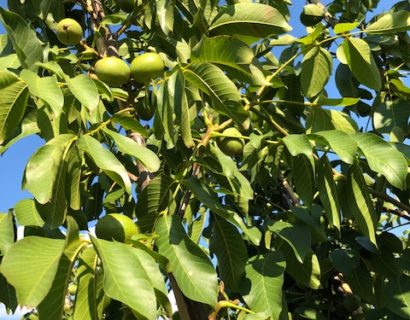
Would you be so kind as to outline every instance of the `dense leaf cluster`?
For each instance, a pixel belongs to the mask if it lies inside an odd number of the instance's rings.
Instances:
[[[113,0],[61,1],[43,0],[8,1],[8,8],[0,8],[0,19],[7,32],[0,36],[0,151],[1,155],[23,138],[36,134],[46,142],[31,157],[24,172],[23,185],[33,196],[17,203],[7,214],[0,214],[0,300],[12,313],[18,305],[30,307],[42,319],[200,319],[410,319],[410,251],[408,239],[392,230],[410,221],[409,138],[410,88],[405,84],[410,70],[410,6],[407,0],[395,3],[390,11],[373,16],[378,1],[362,0],[347,1],[335,0],[326,7],[313,1],[323,13],[300,39],[291,36],[290,15],[300,15],[292,11],[290,0],[231,1],[157,0],[121,1],[122,12]],[[144,85],[132,79],[120,87],[111,87],[96,77],[94,65],[105,56],[116,56],[129,63],[141,53],[157,52],[167,68],[163,76]],[[98,239],[88,232],[107,213],[120,213],[133,218],[140,231],[127,243]],[[71,46],[61,45],[55,33],[56,23],[66,17],[79,21],[84,31],[82,42]],[[340,96],[329,96],[325,85],[334,80]],[[171,290],[179,309],[174,315],[169,298]],[[223,141],[236,142],[236,152],[230,153]],[[24,238],[16,240],[16,226],[24,227]]]

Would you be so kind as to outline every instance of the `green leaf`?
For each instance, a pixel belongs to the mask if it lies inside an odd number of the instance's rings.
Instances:
[[[319,131],[333,130],[337,130],[342,131],[349,134],[353,134],[359,131],[356,122],[345,113],[340,111],[334,110],[327,110],[320,108],[313,108],[310,113],[307,122],[307,133],[315,133]]]
[[[310,159],[312,158],[313,154],[312,150],[313,148],[310,142],[307,138],[306,135],[298,134],[291,134],[283,138],[283,141],[291,155],[296,156],[301,154],[305,155]]]
[[[15,289],[8,283],[4,276],[0,273],[0,302],[2,303],[9,309],[14,313],[18,305]]]
[[[286,245],[281,247],[280,250],[284,255],[286,260],[286,271],[290,276],[296,280],[296,282],[312,289],[316,289],[320,288],[321,284],[320,279],[321,275],[321,271],[319,261],[316,255],[312,251],[308,253],[303,262],[303,264],[298,261],[293,251],[290,246]]]
[[[97,268],[98,257],[93,247],[87,247],[81,254],[79,258],[79,263],[76,272],[77,286],[77,290],[75,298],[73,318],[75,320],[86,320],[90,319],[94,320],[98,320],[102,318],[104,296],[103,287],[103,274],[101,270]]]
[[[156,127],[161,128],[168,150],[174,148],[176,143],[177,137],[177,133],[176,128],[174,124],[174,117],[175,115],[174,104],[171,104],[170,100],[172,100],[170,90],[174,90],[174,88],[168,86],[168,81],[164,81],[158,86],[159,88],[154,87],[154,93],[156,97],[157,104],[156,109],[156,117],[154,117],[154,132]],[[175,72],[171,77],[175,78]]]
[[[304,263],[303,262],[305,258],[311,250],[311,237],[310,230],[302,224],[292,224],[287,222],[281,221],[268,222],[268,229],[272,232],[276,234],[282,239],[287,242],[294,252],[296,257],[300,263]]]
[[[26,137],[34,134],[39,132],[40,131],[37,124],[36,114],[36,110],[32,112],[27,114],[23,120],[20,126],[21,130],[17,131],[15,130],[12,135],[9,139],[7,143],[6,143],[2,146],[0,146],[0,155],[5,153],[10,147],[22,139]]]
[[[127,171],[121,162],[107,149],[103,147],[99,141],[89,136],[82,136],[78,141],[78,148],[82,150],[94,161],[96,165],[108,175],[112,180],[116,182],[125,189],[127,193],[131,194],[131,182],[128,175]]]
[[[398,100],[393,101],[387,100],[383,102],[375,103],[374,105],[373,122],[373,126],[375,130],[380,133],[390,133],[393,129],[397,128],[401,128],[404,132],[408,132],[408,122],[410,115],[410,109],[406,100]]]
[[[207,304],[213,307],[217,303],[218,289],[218,285],[217,276],[211,262],[199,246],[194,243],[187,235],[178,217],[176,216],[164,216],[158,219],[156,226],[156,231],[158,235],[156,242],[159,252],[169,260],[168,271],[173,273],[180,288],[184,295],[193,300]]]
[[[230,222],[240,228],[253,244],[259,245],[261,239],[261,235],[260,231],[256,228],[250,228],[246,226],[241,217],[236,212],[221,204],[213,191],[210,190],[209,187],[202,183],[197,179],[191,176],[186,183],[188,187],[199,201],[203,203],[204,206],[208,208],[214,213],[218,215],[222,218]]]
[[[188,101],[186,93],[186,86],[185,79],[182,72],[179,70],[169,78],[168,85],[168,94],[169,92],[168,100],[172,110],[174,110],[176,117],[176,121],[179,125],[182,138],[186,147],[191,148],[195,146],[195,144],[192,138],[191,129],[191,122]]]
[[[50,290],[53,280],[58,268],[59,261],[64,249],[64,240],[60,240],[29,236],[15,243],[9,250],[2,260],[1,269],[1,273],[5,276],[7,280],[16,290],[19,304],[23,306],[29,306],[33,307],[38,306]]]
[[[215,142],[211,146],[211,151],[216,157],[220,164],[222,168],[222,174],[228,181],[232,191],[234,195],[235,201],[238,202],[239,207],[247,216],[249,209],[249,201],[253,199],[254,193],[249,181],[239,170],[236,163],[233,159],[222,152],[219,148]]]
[[[128,306],[143,319],[155,319],[157,314],[157,308],[155,290],[167,295],[164,281],[155,260],[147,253],[143,250],[131,247],[125,244],[91,238],[102,261],[104,273],[104,292],[111,298],[122,302]]]
[[[97,86],[95,85],[94,81],[84,74],[80,74],[73,78],[66,77],[66,81],[69,89],[75,97],[84,107],[88,109],[90,113],[95,112],[97,109],[100,99],[100,97]]]
[[[246,277],[243,281],[242,287],[243,297],[248,306],[255,312],[263,312],[270,319],[280,319],[280,315],[282,311],[282,288],[284,281],[284,274],[286,263],[283,258],[282,255],[276,252],[272,252],[262,256],[256,256],[249,261],[246,267]],[[264,317],[260,319],[267,319]]]
[[[31,199],[23,199],[16,204],[14,210],[17,221],[20,226],[35,226],[42,227],[44,224],[44,222],[36,208],[35,201]]]
[[[306,97],[310,99],[315,97],[324,90],[325,85],[328,81],[333,68],[333,61],[330,53],[326,50],[320,47],[315,47],[307,52],[307,53],[304,57],[302,64],[302,69],[300,78],[301,82],[301,86],[304,93]]]
[[[347,63],[350,69],[357,80],[361,83],[371,88],[376,90],[380,90],[382,86],[380,72],[374,60],[370,47],[367,42],[361,39],[349,37],[345,39],[342,45],[346,57]]]
[[[403,275],[398,276],[398,279],[391,279],[387,284],[385,288],[383,294],[384,298],[384,304],[389,310],[398,315],[406,319],[410,317],[410,280],[408,276],[403,274]]]
[[[362,233],[364,235],[369,238],[372,243],[377,247],[375,231],[376,223],[377,223],[372,201],[368,192],[361,168],[355,163],[350,167],[347,188],[346,190],[347,202],[350,214],[352,214],[355,219],[358,228]]]
[[[334,26],[333,31],[334,29],[335,34],[340,34],[348,32],[354,30],[359,24],[359,22],[353,22],[351,23],[338,23]]]
[[[253,62],[254,56],[253,51],[249,48],[247,44],[231,36],[218,36],[210,38],[204,36],[198,44],[192,49],[191,61],[195,63],[211,63],[225,65],[242,70],[242,65],[247,65]]]
[[[26,83],[28,87],[31,94],[41,99],[48,104],[51,108],[56,118],[60,116],[64,103],[64,97],[55,77],[40,77],[32,71],[26,69],[21,72],[20,76]]]
[[[148,133],[146,128],[139,123],[133,116],[129,116],[124,114],[116,114],[110,119],[115,123],[121,125],[124,129],[129,130],[136,132],[140,134],[144,137],[148,137]]]
[[[33,154],[28,163],[26,168],[25,175],[24,188],[31,192],[39,203],[44,204],[50,201],[53,196],[53,191],[63,187],[65,179],[66,158],[67,152],[74,140],[75,136],[71,134],[63,134],[65,135],[60,135],[50,141],[45,145],[41,147]]]
[[[0,56],[0,70],[13,69],[19,69],[21,66],[21,64],[17,55],[18,54],[11,54],[4,56]]]
[[[292,29],[287,22],[284,16],[275,7],[257,3],[236,3],[238,4],[228,6],[219,11],[213,20],[209,28],[209,32],[212,34],[216,34],[235,35],[246,36],[258,39],[291,31]]]
[[[333,226],[340,231],[340,208],[338,196],[335,182],[333,176],[332,167],[327,157],[328,156],[323,156],[317,163],[317,180],[317,187],[319,194],[320,199],[324,208],[325,214],[328,220],[329,224]]]
[[[158,218],[158,214],[169,206],[170,194],[171,188],[174,184],[174,180],[172,180],[169,176],[165,175],[157,175],[146,187],[138,196],[138,201],[136,207],[136,214],[138,218],[138,225],[140,229],[144,232],[152,233],[156,219]]]
[[[36,32],[32,29],[30,27],[22,17],[15,13],[4,9],[0,7],[0,19],[7,31],[8,36],[12,43],[15,51],[19,58],[21,65],[25,68],[32,68],[35,64],[35,63],[43,60],[43,44],[37,37]]]
[[[390,33],[404,32],[410,30],[410,12],[403,10],[393,12],[389,12],[382,15],[379,19],[372,23],[368,25],[364,32],[369,33],[379,34]]]
[[[361,133],[353,136],[364,155],[369,165],[372,170],[385,176],[389,183],[398,188],[403,190],[406,188],[407,166],[406,160],[402,153],[398,151],[390,144],[374,134],[368,133]]]
[[[213,231],[210,243],[210,251],[215,254],[218,260],[218,266],[219,276],[229,290],[236,291],[245,270],[245,266],[248,258],[247,248],[237,228],[230,223],[223,219],[215,215],[213,222]]]
[[[149,172],[155,172],[159,170],[161,164],[159,159],[157,155],[152,151],[146,147],[138,145],[135,141],[127,137],[105,128],[103,131],[107,134],[114,140],[117,145],[120,152],[130,155],[134,157],[139,161],[146,167]]]
[[[188,65],[184,70],[184,74],[187,80],[196,86],[202,91],[211,97],[214,102],[213,107],[219,112],[230,117],[240,125],[248,117],[240,102],[240,95],[238,90],[234,84],[224,73],[221,69],[209,63],[205,63],[199,64],[197,63]]]
[[[324,96],[320,96],[318,102],[316,102],[320,105],[325,106],[350,106],[354,105],[360,101],[360,98],[351,98],[347,97],[341,98],[328,98]]]
[[[43,301],[39,304],[38,308],[39,317],[43,320],[51,320],[63,318],[66,293],[69,280],[71,276],[73,266],[77,256],[86,243],[79,240],[79,230],[74,218],[68,216],[67,220],[68,230],[68,234],[66,239],[65,248],[58,265],[58,268],[51,287]]]
[[[5,214],[0,213],[0,256],[6,254],[8,250],[12,245],[13,244],[15,239],[14,226],[13,220],[13,216],[10,211],[9,213]]]
[[[0,144],[2,144],[13,132],[16,129],[24,115],[29,95],[26,84],[13,74],[7,71],[0,71],[0,96],[2,97],[0,103]]]
[[[349,164],[353,163],[356,157],[356,153],[358,148],[356,141],[349,135],[342,131],[336,130],[329,130],[327,131],[321,131],[314,133],[317,135],[325,139],[329,146],[341,159],[343,161]],[[314,140],[314,134],[313,137]]]
[[[315,191],[315,185],[314,170],[312,166],[312,162],[303,153],[294,157],[292,157],[291,161],[292,173],[293,179],[297,193],[300,198],[307,207],[311,207]]]

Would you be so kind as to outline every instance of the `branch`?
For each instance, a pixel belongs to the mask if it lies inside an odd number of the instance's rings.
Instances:
[[[392,204],[406,212],[407,213],[405,213],[398,211],[388,211],[390,212],[397,215],[402,218],[406,220],[410,221],[410,214],[409,216],[410,210],[410,206],[407,205],[391,197],[383,192],[381,192],[371,188],[368,188],[369,192],[376,197]]]

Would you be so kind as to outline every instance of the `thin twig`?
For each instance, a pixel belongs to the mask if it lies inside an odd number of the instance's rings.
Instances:
[[[390,212],[397,215],[402,218],[407,220],[410,221],[410,214],[409,216],[410,210],[410,206],[407,205],[391,197],[383,192],[378,191],[371,188],[368,188],[369,192],[376,197],[386,201],[405,211],[407,213],[403,213],[398,211]]]

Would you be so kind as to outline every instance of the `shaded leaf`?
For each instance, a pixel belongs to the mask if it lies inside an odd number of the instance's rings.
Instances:
[[[375,233],[376,221],[373,204],[369,195],[366,184],[364,180],[363,174],[360,168],[357,164],[353,164],[349,170],[349,174],[346,195],[349,200],[347,201],[350,213],[354,217],[359,230],[377,247],[376,237]]]
[[[142,231],[152,233],[156,219],[157,219],[160,212],[165,209],[169,207],[170,193],[171,189],[174,184],[174,180],[166,175],[159,175],[154,178],[138,196],[138,199],[136,207],[136,214],[138,218],[137,224]]]
[[[213,222],[213,231],[210,243],[210,251],[214,253],[218,259],[218,269],[220,278],[228,289],[233,290],[237,290],[239,284],[245,269],[245,265],[248,258],[247,248],[237,228],[230,223],[223,219],[215,215]]]
[[[338,230],[340,230],[340,208],[336,185],[334,181],[332,167],[327,157],[323,156],[317,163],[317,186],[319,194],[320,199],[324,208],[325,214],[328,220],[330,225],[334,226]]]
[[[315,191],[315,185],[314,170],[312,166],[312,162],[303,154],[292,157],[291,161],[292,167],[292,173],[293,179],[297,193],[300,198],[307,207],[311,207]]]
[[[276,234],[282,239],[287,242],[292,249],[296,257],[301,264],[307,255],[311,250],[311,237],[310,230],[301,224],[292,224],[287,222],[281,221],[268,222],[268,229],[272,232]]]
[[[97,259],[98,257],[93,247],[87,247],[81,254],[79,258],[79,264],[76,272],[77,286],[77,290],[75,298],[73,317],[74,320],[98,320],[102,318],[104,294],[103,289],[103,273],[97,269]]]
[[[131,182],[129,178],[128,174],[122,163],[108,150],[101,145],[99,141],[89,136],[82,136],[78,141],[78,147],[90,156],[90,157],[100,169],[104,171],[109,177],[120,185],[125,188],[126,192],[131,193]]]

